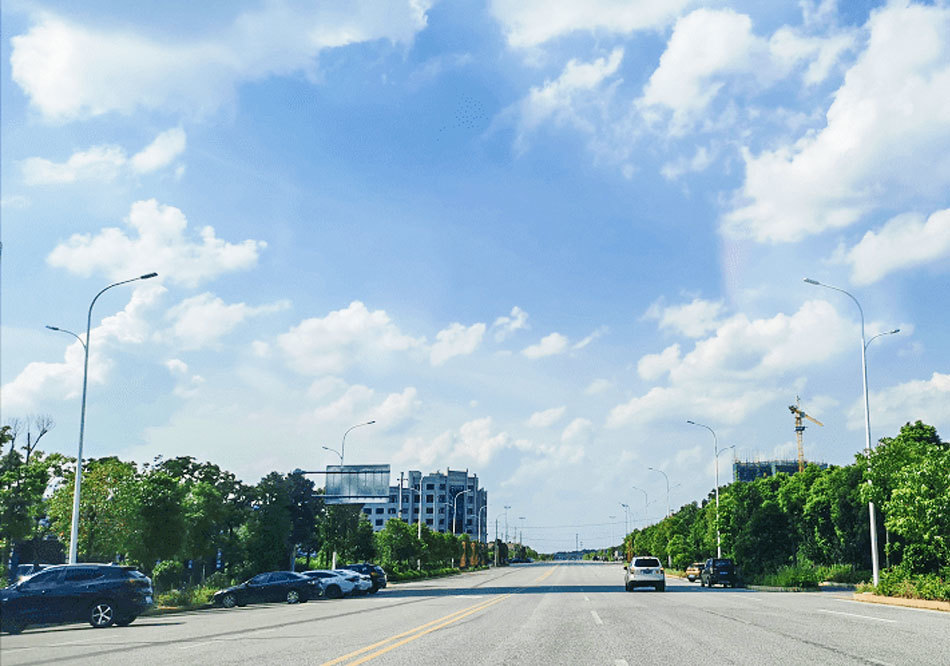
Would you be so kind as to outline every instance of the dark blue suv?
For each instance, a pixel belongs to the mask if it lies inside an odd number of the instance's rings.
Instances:
[[[126,626],[153,605],[153,590],[151,580],[133,567],[99,564],[76,564],[49,567],[14,585],[0,590],[0,628],[9,633],[18,633],[29,625],[87,620],[95,629],[113,625]]]

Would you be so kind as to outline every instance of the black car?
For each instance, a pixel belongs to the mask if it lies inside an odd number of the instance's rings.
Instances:
[[[125,626],[134,621],[136,617],[153,605],[153,590],[151,580],[133,567],[104,564],[74,564],[48,567],[26,579],[0,591],[0,626],[9,633],[18,633],[30,624],[44,624],[86,620],[96,629],[114,625]]]
[[[721,584],[727,587],[734,587],[741,585],[741,581],[738,568],[731,559],[723,558],[710,558],[705,563],[700,576],[700,580],[701,586],[707,586],[711,587],[716,584]]]
[[[340,568],[354,571],[369,576],[372,583],[372,587],[368,593],[375,594],[380,589],[388,586],[387,575],[384,569],[380,566],[368,563],[359,563],[355,564],[344,565]]]
[[[319,588],[316,582],[298,573],[290,571],[275,571],[256,575],[244,583],[220,590],[213,595],[212,604],[228,608],[243,606],[251,603],[286,601],[288,603],[302,603],[319,595]]]

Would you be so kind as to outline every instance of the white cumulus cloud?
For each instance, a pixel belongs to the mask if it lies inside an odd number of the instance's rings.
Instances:
[[[540,340],[537,344],[529,346],[522,350],[522,354],[527,357],[533,359],[564,353],[568,347],[568,339],[560,333],[554,332]]]
[[[542,428],[549,427],[561,419],[566,411],[566,406],[560,406],[541,411],[536,412],[531,415],[527,421],[528,427]]]
[[[894,217],[877,230],[868,231],[856,245],[848,249],[840,249],[835,258],[852,267],[851,280],[854,284],[867,285],[878,281],[891,273],[933,263],[950,258],[950,208],[935,212],[926,219],[921,215],[910,213]]]
[[[456,356],[472,354],[480,345],[486,330],[486,324],[478,323],[466,327],[459,323],[454,323],[436,334],[436,341],[431,348],[430,359],[432,365],[439,365]]]
[[[655,302],[645,313],[644,318],[657,320],[661,329],[670,329],[682,335],[693,338],[697,338],[702,336],[718,327],[724,307],[722,301],[712,301],[696,298],[689,303],[664,307]]]
[[[497,342],[502,342],[515,332],[521,330],[528,328],[527,320],[529,315],[518,306],[514,306],[508,316],[502,316],[497,318],[491,327],[494,332],[494,337]]]
[[[249,268],[255,266],[259,253],[267,246],[263,241],[247,240],[235,245],[216,238],[214,229],[208,225],[199,231],[200,239],[192,240],[185,235],[188,224],[186,217],[178,208],[158,204],[155,199],[134,202],[125,223],[134,236],[119,228],[105,228],[98,235],[77,234],[55,247],[47,258],[48,265],[64,268],[76,274],[87,276],[99,271],[116,280],[128,279],[147,271],[159,272],[159,279],[191,287],[224,273]]]
[[[946,432],[950,427],[950,374],[934,372],[929,380],[915,380],[891,386],[879,391],[871,391],[869,398],[873,431],[872,436],[874,440],[883,436],[896,436],[901,426],[908,422],[920,421],[936,426],[946,440]],[[864,401],[860,399],[850,407],[848,414],[848,427],[853,430],[864,429]]]
[[[735,207],[723,217],[723,229],[731,234],[764,242],[794,242],[809,234],[852,225],[874,209],[944,202],[950,175],[950,106],[942,101],[950,98],[950,7],[895,3],[873,11],[866,27],[870,35],[867,46],[847,73],[827,112],[825,128],[806,133],[796,141],[754,154],[745,149],[746,180],[737,195]]]
[[[419,347],[423,341],[403,334],[383,310],[369,311],[362,302],[354,301],[347,308],[331,312],[326,317],[306,319],[278,337],[277,343],[293,369],[303,373],[316,374],[340,372],[356,362],[367,362],[393,352],[405,351]]]
[[[315,73],[317,57],[323,50],[379,40],[408,44],[426,26],[429,3],[425,0],[379,3],[368,0],[334,0],[313,4],[275,1],[239,14],[232,23],[206,35],[186,38],[175,35],[159,37],[128,27],[103,27],[83,25],[48,12],[38,13],[27,33],[11,37],[11,75],[32,103],[46,118],[59,121],[118,112],[128,114],[137,109],[161,109],[195,114],[208,113],[234,98],[238,85],[268,77]]]
[[[210,293],[204,293],[184,300],[167,311],[166,318],[173,321],[169,334],[182,349],[198,349],[214,342],[231,331],[244,321],[252,317],[273,313],[290,307],[288,300],[261,306],[250,306],[244,303],[227,304],[220,298]]]

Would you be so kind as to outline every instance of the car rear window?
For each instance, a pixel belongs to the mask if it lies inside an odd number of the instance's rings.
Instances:
[[[733,564],[730,559],[717,559],[712,563],[716,567],[731,567]]]
[[[634,562],[634,567],[661,567],[659,560],[655,558],[637,558]]]

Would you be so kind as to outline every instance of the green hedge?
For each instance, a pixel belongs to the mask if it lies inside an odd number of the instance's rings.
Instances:
[[[871,585],[864,588],[877,594],[896,597],[943,601],[950,601],[950,567],[944,567],[939,574],[910,574],[899,567],[894,567],[881,572],[879,585],[875,588]]]
[[[196,586],[180,589],[173,589],[156,595],[156,606],[164,608],[195,608],[205,606],[209,604],[214,594],[221,587],[203,585],[205,586]]]

